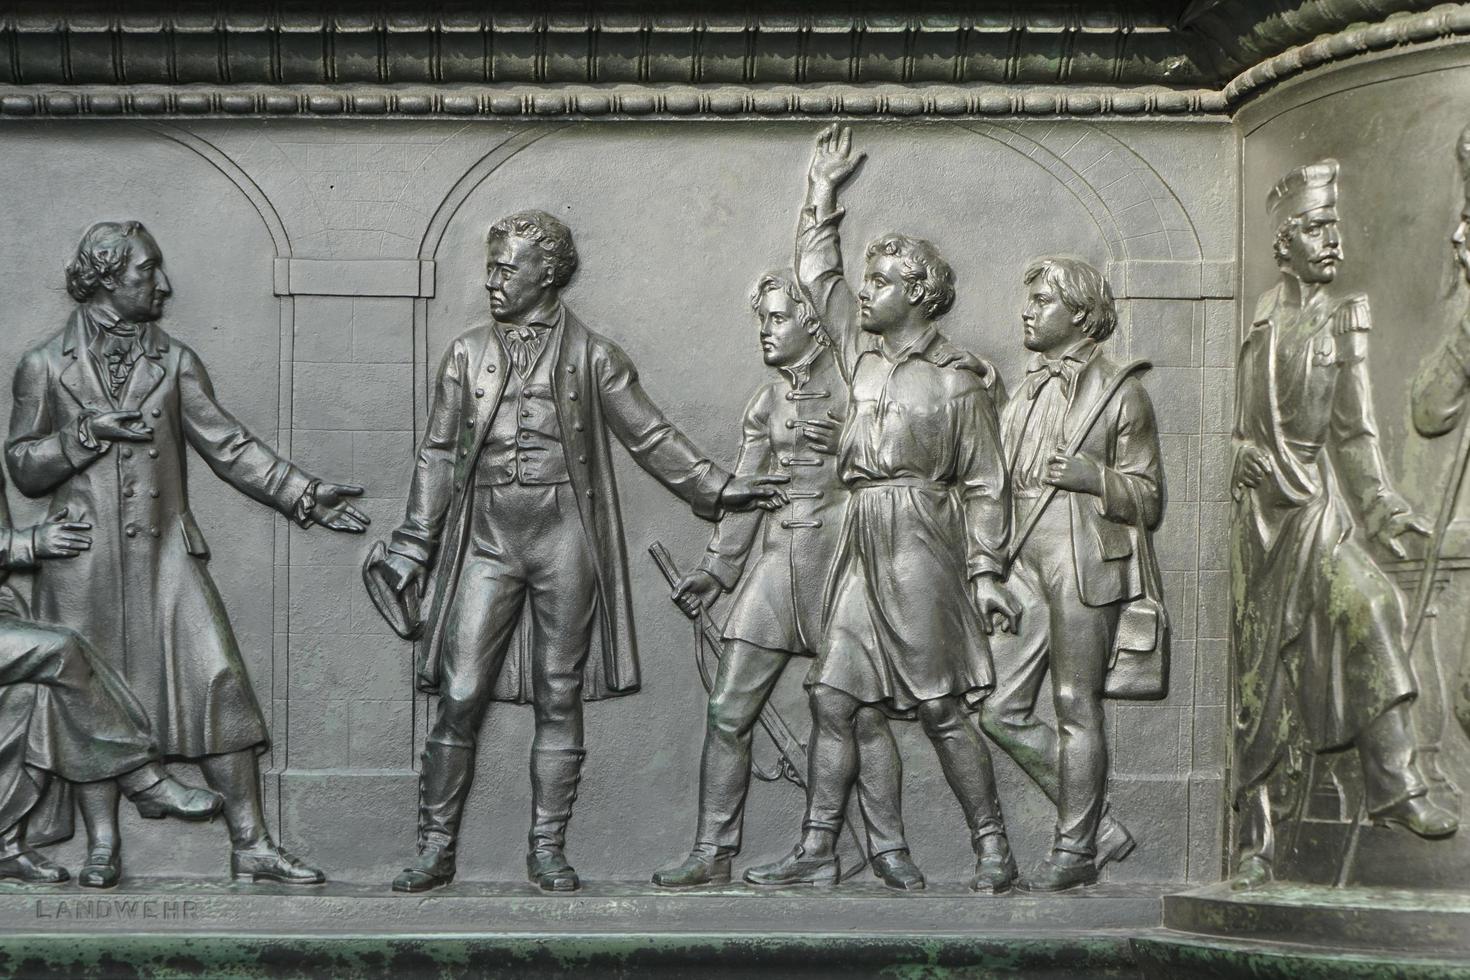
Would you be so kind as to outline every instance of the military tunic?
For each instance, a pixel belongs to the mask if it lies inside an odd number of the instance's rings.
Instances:
[[[1284,307],[1279,285],[1262,297],[1239,359],[1232,544],[1236,670],[1239,699],[1235,721],[1237,794],[1268,778],[1298,729],[1315,752],[1348,746],[1389,707],[1415,697],[1415,686],[1401,638],[1405,619],[1399,594],[1369,554],[1353,510],[1358,510],[1371,531],[1409,507],[1391,488],[1379,446],[1367,371],[1368,308],[1365,296],[1335,302],[1321,293],[1299,311]],[[1251,445],[1265,452],[1270,468],[1260,485],[1250,489],[1239,482],[1241,451]]]

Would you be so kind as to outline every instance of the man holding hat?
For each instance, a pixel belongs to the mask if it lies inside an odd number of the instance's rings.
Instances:
[[[1425,838],[1446,836],[1457,830],[1457,818],[1431,801],[1414,752],[1416,743],[1409,708],[1417,693],[1403,639],[1405,615],[1400,595],[1369,553],[1368,539],[1404,558],[1403,535],[1428,530],[1390,483],[1378,441],[1367,363],[1370,314],[1366,296],[1335,297],[1327,292],[1343,255],[1337,209],[1338,162],[1325,160],[1292,170],[1275,185],[1266,201],[1276,226],[1274,250],[1282,281],[1261,297],[1240,349],[1233,467],[1232,572],[1238,590],[1233,607],[1237,686],[1234,787],[1242,834],[1234,887],[1247,888],[1270,880],[1275,852],[1273,823],[1290,805],[1291,750],[1302,744],[1312,754],[1351,747],[1358,749],[1368,816],[1378,825],[1397,825]]]

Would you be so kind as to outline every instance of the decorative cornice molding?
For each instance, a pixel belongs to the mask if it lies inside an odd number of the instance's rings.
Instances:
[[[1470,3],[1444,3],[1425,10],[1425,0],[1116,0],[1110,3],[1063,0],[1025,5],[976,0],[882,16],[849,4],[820,10],[791,3],[729,5],[729,11],[609,2],[483,6],[455,0],[407,5],[248,0],[236,3],[0,2],[0,118],[87,116],[197,117],[290,116],[753,118],[848,116],[923,117],[1219,115],[1292,75],[1361,54],[1470,34]]]
[[[393,88],[301,86],[223,87],[115,86],[72,89],[0,86],[0,117],[144,116],[149,117],[330,116],[668,118],[896,117],[1107,116],[1209,115],[1223,112],[1226,104],[1218,91],[1161,88],[1100,89],[985,86],[777,86],[764,88],[672,86],[531,86],[466,89],[458,87]]]
[[[1360,25],[1338,33],[1321,37],[1272,57],[1243,72],[1227,84],[1221,94],[1226,105],[1233,108],[1245,100],[1286,79],[1322,65],[1345,60],[1363,54],[1407,45],[1427,43],[1452,37],[1470,35],[1470,4],[1452,3],[1438,6],[1427,11],[1392,15],[1380,23]]]
[[[21,85],[202,84],[607,84],[618,83],[741,84],[986,83],[1204,86],[1214,82],[1191,51],[1196,42],[1173,29],[1177,5],[1169,0],[1043,0],[1021,4],[979,0],[887,5],[779,0],[737,3],[533,2],[478,4],[457,0],[374,3],[248,0],[190,3],[23,0],[0,6],[0,83]]]

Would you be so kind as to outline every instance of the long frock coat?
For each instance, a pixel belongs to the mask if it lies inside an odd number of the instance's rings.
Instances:
[[[640,686],[627,558],[608,435],[617,437],[637,463],[707,519],[718,518],[720,495],[730,475],[703,456],[648,398],[627,355],[611,341],[589,330],[567,310],[554,356],[552,387],[559,433],[582,524],[598,575],[598,626],[585,668],[583,698],[592,700],[634,693]],[[438,694],[446,612],[452,607],[476,501],[474,474],[511,367],[504,349],[488,323],[467,331],[452,342],[438,370],[425,436],[417,456],[404,521],[392,536],[391,550],[432,569],[424,619],[427,641],[421,646],[416,679],[421,690]],[[494,700],[528,703],[532,700],[529,644],[517,641],[495,681]]]
[[[147,710],[164,756],[192,759],[268,745],[267,730],[220,596],[208,571],[210,550],[189,508],[185,448],[194,447],[218,477],[248,496],[290,516],[312,478],[255,437],[217,401],[207,372],[196,354],[151,323],[141,331],[142,354],[115,400],[88,347],[93,329],[84,309],[77,310],[63,330],[24,356],[13,381],[13,406],[6,457],[15,485],[28,497],[49,499],[49,509],[92,524],[93,548],[72,560],[52,563],[37,583],[33,604],[37,619],[70,627],[90,640],[122,675]],[[118,410],[137,411],[153,430],[151,441],[84,446],[78,430],[82,415]]]

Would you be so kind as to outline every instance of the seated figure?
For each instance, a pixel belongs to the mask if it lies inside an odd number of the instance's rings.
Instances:
[[[4,581],[10,570],[33,568],[43,560],[72,558],[90,546],[89,524],[67,520],[65,513],[36,527],[12,528],[0,475],[0,878],[33,883],[60,883],[69,879],[68,871],[32,849],[71,836],[71,785],[116,781],[144,817],[203,819],[217,814],[222,802],[217,794],[178,783],[162,767],[145,711],[124,682],[79,634],[65,628],[31,621],[23,599]]]

